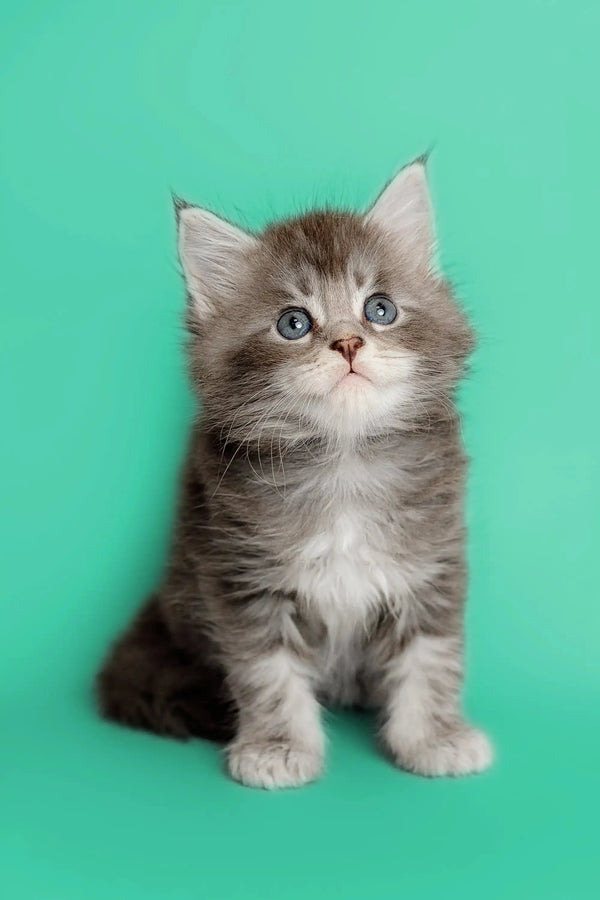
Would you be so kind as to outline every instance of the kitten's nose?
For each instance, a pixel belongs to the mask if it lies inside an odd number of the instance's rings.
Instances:
[[[358,336],[352,336],[350,337],[336,340],[329,346],[332,350],[340,352],[346,361],[351,365],[358,351],[364,344],[364,340]]]

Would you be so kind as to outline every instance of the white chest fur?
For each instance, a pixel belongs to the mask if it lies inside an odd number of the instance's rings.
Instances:
[[[389,561],[377,546],[379,528],[369,515],[365,504],[347,504],[335,513],[326,516],[318,524],[318,528],[299,548],[294,571],[289,573],[296,583],[296,590],[309,605],[315,605],[327,621],[338,612],[358,624],[378,598],[389,593],[388,573]]]
[[[285,568],[286,587],[296,593],[310,610],[317,611],[332,631],[354,629],[364,625],[370,611],[379,603],[393,601],[406,587],[406,574],[395,552],[393,531],[390,527],[389,494],[390,480],[398,474],[387,465],[374,469],[350,456],[341,460],[325,476],[302,488],[311,505],[310,527],[294,547],[294,551]]]
[[[395,608],[407,591],[406,571],[399,561],[391,518],[389,499],[392,480],[398,477],[397,469],[388,466],[371,467],[351,457],[339,461],[325,476],[317,476],[301,488],[309,514],[304,517],[305,527],[286,562],[284,573],[286,588],[296,594],[309,616],[314,616],[326,625],[327,635],[320,662],[318,680],[322,693],[328,701],[345,704],[360,701],[356,674],[361,662],[360,647],[374,610],[382,605]]]

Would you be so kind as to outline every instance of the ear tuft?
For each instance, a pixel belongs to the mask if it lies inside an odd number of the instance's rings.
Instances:
[[[373,222],[395,241],[418,267],[432,267],[435,250],[435,226],[425,167],[428,153],[403,168],[384,189],[367,214],[367,219]]]
[[[177,223],[179,220],[179,215],[181,210],[187,208],[191,206],[186,200],[180,197],[173,192],[171,192],[171,196],[173,207],[175,214]]]
[[[256,238],[207,210],[190,205],[175,196],[173,200],[177,217],[179,254],[189,293],[200,316],[208,315],[236,289],[247,251],[256,244]]]

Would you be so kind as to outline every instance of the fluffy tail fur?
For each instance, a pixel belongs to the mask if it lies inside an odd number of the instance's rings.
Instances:
[[[225,693],[222,674],[216,669],[199,663],[175,645],[164,621],[156,598],[152,598],[144,607],[127,631],[114,646],[97,678],[97,693],[101,712],[106,718],[137,729],[142,729],[184,740],[194,736],[220,741],[230,740],[234,732],[234,713]]]

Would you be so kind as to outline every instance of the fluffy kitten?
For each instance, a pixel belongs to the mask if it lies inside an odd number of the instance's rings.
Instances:
[[[243,784],[268,788],[300,785],[319,776],[325,756],[319,704],[359,704],[379,710],[383,748],[400,767],[425,775],[458,775],[485,769],[493,756],[487,737],[464,722],[460,709],[465,591],[463,498],[466,465],[453,393],[473,343],[471,330],[433,262],[434,230],[424,165],[420,160],[400,171],[365,216],[325,210],[273,225],[254,236],[202,209],[178,203],[179,250],[188,292],[189,361],[193,385],[202,399],[202,410],[191,438],[172,553],[163,584],[113,650],[99,677],[100,705],[106,717],[177,738],[195,735],[227,740],[228,771]]]

